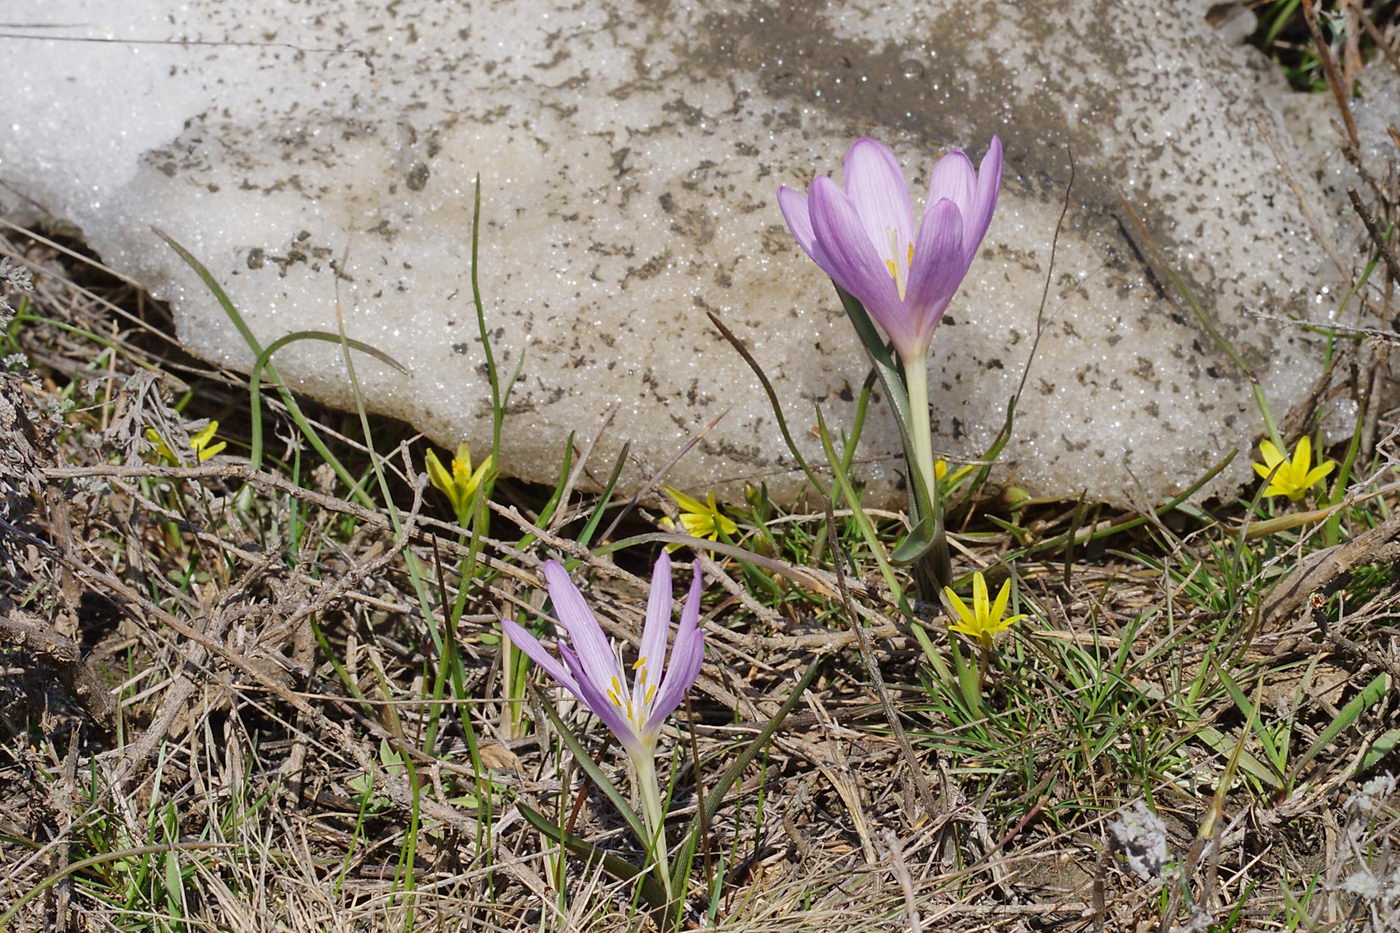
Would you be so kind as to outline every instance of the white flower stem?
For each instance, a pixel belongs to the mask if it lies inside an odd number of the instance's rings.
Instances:
[[[649,838],[645,841],[668,900],[672,897],[664,822],[665,813],[654,758],[654,752],[648,749],[635,754],[633,758],[639,796],[642,804],[644,822]]]
[[[932,507],[936,511],[938,507],[938,492],[931,436],[931,426],[927,382],[928,362],[926,356],[920,355],[914,358],[903,360],[908,397],[913,444],[914,464],[918,477],[911,477],[911,481],[921,481],[925,484]],[[927,516],[918,516],[918,520],[923,521]]]

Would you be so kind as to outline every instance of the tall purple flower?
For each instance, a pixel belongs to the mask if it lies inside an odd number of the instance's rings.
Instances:
[[[509,619],[501,622],[511,641],[603,721],[616,736],[634,762],[650,761],[663,723],[685,697],[698,675],[703,660],[704,637],[699,625],[702,580],[698,562],[668,659],[667,642],[672,614],[671,563],[664,551],[655,565],[640,648],[630,683],[620,658],[562,564],[552,560],[545,562],[544,573],[556,614],[568,637],[557,644],[562,662],[549,653],[534,636]]]
[[[844,189],[824,175],[814,179],[809,197],[783,186],[777,196],[788,226],[801,247],[841,288],[856,298],[883,329],[905,363],[925,359],[932,335],[962,281],[986,233],[997,202],[1003,158],[1001,140],[994,136],[978,170],[960,149],[943,156],[934,166],[925,212],[916,232],[907,184],[891,149],[876,141],[861,137],[849,148],[844,165]]]

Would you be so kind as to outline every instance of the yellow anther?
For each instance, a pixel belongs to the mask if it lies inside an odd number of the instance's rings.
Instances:
[[[623,704],[616,692],[610,689],[607,694],[608,697],[615,707],[622,708]]]
[[[636,661],[632,666],[632,670],[640,670],[645,666],[646,662],[646,657],[639,657]]]
[[[902,269],[895,259],[887,260],[886,266],[895,282],[901,300],[904,296],[906,285],[905,279],[907,271],[912,264],[914,245],[910,242],[907,249],[908,257],[907,262]],[[898,247],[899,235],[897,230],[889,230],[891,255],[897,258],[901,252]]]
[[[645,701],[648,705],[652,702],[657,690],[657,685],[651,685],[646,694]]]

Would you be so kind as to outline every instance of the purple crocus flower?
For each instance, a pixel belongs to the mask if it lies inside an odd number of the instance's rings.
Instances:
[[[844,165],[844,190],[825,175],[815,178],[808,197],[785,186],[779,189],[778,200],[790,230],[804,251],[844,290],[857,299],[887,334],[904,361],[922,360],[945,310],[960,285],[986,233],[997,202],[1003,158],[1002,142],[994,136],[978,170],[960,149],[943,156],[933,168],[926,210],[916,233],[907,183],[891,150],[877,141],[861,137],[849,148]]]
[[[568,636],[557,643],[562,662],[549,653],[534,636],[509,619],[501,622],[511,641],[603,721],[616,736],[633,761],[650,762],[662,724],[684,698],[698,676],[703,659],[704,637],[699,625],[702,580],[698,562],[668,659],[667,642],[672,612],[671,563],[664,551],[655,565],[640,648],[630,685],[619,657],[564,567],[554,559],[545,562],[544,573],[555,613]]]

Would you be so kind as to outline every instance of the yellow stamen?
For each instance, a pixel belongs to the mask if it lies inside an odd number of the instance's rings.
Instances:
[[[639,657],[636,661],[632,666],[632,670],[640,670],[645,666],[646,662],[646,657]]]
[[[615,707],[621,709],[623,705],[616,692],[610,689],[607,694],[608,697]]]
[[[651,685],[646,694],[645,701],[648,705],[651,703],[657,691],[657,685]]]
[[[914,245],[912,241],[908,244],[906,264],[901,268],[895,259],[887,260],[886,264],[887,268],[895,282],[898,293],[901,299],[904,297],[906,286],[906,274],[912,265],[914,250]],[[898,248],[898,231],[892,229],[889,231],[891,252],[892,256],[898,256],[900,252]]]

